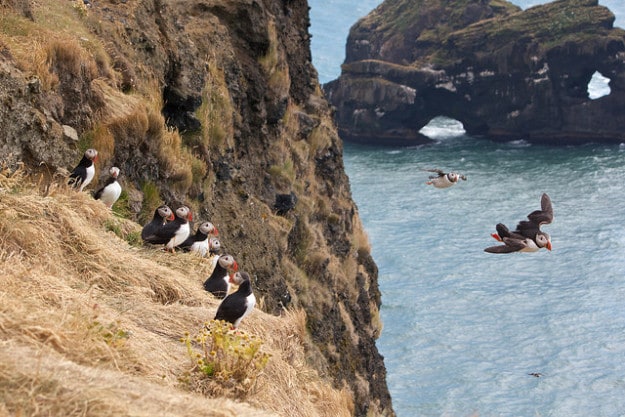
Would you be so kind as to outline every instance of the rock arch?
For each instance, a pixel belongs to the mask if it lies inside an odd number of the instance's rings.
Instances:
[[[433,23],[426,19],[420,19],[417,10],[413,25],[400,33],[388,33],[389,25],[380,24],[394,8],[380,7],[352,28],[347,45],[349,59],[343,64],[341,76],[324,86],[328,99],[335,108],[335,119],[344,140],[379,144],[426,143],[432,141],[419,132],[434,116],[443,115],[460,121],[468,134],[504,141],[522,139],[532,142],[554,144],[572,144],[594,141],[625,142],[625,34],[625,30],[613,27],[614,15],[595,0],[571,0],[555,2],[521,11],[512,9],[496,10],[485,0],[480,7],[491,8],[490,18],[467,24],[460,22]],[[610,79],[610,94],[597,99],[589,97],[588,85],[596,71]],[[447,2],[440,0],[440,14],[449,12]],[[391,41],[394,47],[392,56],[386,59]],[[431,8],[420,13],[436,14]],[[428,41],[420,41],[427,33]],[[467,6],[475,7],[473,1]]]

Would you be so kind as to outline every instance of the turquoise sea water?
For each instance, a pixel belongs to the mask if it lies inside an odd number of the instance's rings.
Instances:
[[[393,405],[399,417],[422,416],[554,416],[625,416],[625,145],[591,145],[561,148],[532,146],[520,141],[502,145],[466,136],[458,122],[440,118],[425,128],[425,133],[438,140],[435,145],[409,148],[366,147],[345,143],[344,159],[354,198],[371,242],[373,256],[379,268],[384,329],[377,345],[385,359]],[[348,27],[380,2],[310,0],[314,59],[323,83],[339,75]],[[545,191],[552,197],[555,221],[542,228],[552,235],[553,251],[499,255],[482,252],[484,248],[497,243],[490,235],[499,221],[512,227],[540,205],[540,195]],[[438,189],[425,185],[429,168],[453,169],[467,175],[468,180],[448,189]],[[625,1],[599,1],[617,14],[617,25],[625,16]],[[600,81],[590,86],[591,93],[605,88]],[[539,3],[517,1],[523,7]],[[345,29],[343,39],[337,40],[341,27]],[[320,31],[328,36],[324,43]]]

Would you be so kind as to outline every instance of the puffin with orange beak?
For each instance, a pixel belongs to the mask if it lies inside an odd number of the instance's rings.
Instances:
[[[541,209],[533,211],[527,216],[528,220],[520,221],[517,225],[516,230],[510,231],[504,224],[500,223],[496,225],[496,232],[490,235],[497,240],[504,243],[504,246],[494,246],[485,249],[485,251],[493,253],[505,253],[518,251],[525,252],[532,252],[544,248],[552,250],[551,238],[549,234],[540,230],[540,225],[549,224],[553,221],[553,207],[549,196],[544,192],[541,197]]]
[[[155,211],[151,221],[143,226],[141,234],[141,238],[145,243],[158,244],[164,244],[169,241],[164,238],[157,236],[156,232],[167,224],[175,219],[175,216],[172,210],[166,205],[160,205]]]
[[[218,228],[209,221],[201,223],[195,233],[195,234],[189,236],[180,246],[184,251],[196,253],[203,257],[207,256],[211,250],[210,239],[212,237],[219,236]]]
[[[252,289],[249,273],[241,271],[234,274],[230,279],[231,283],[238,285],[237,291],[230,294],[222,301],[218,307],[214,320],[223,320],[230,323],[233,328],[237,328],[244,317],[250,314],[253,310],[256,303],[256,299]]]
[[[164,249],[168,252],[174,252],[176,247],[183,243],[189,236],[191,231],[189,222],[193,220],[192,212],[188,207],[183,205],[176,209],[175,213],[176,215],[175,219],[157,230],[155,233],[158,237],[168,240]]]
[[[228,254],[220,255],[215,266],[210,276],[206,280],[203,285],[204,289],[220,299],[225,298],[229,292],[233,275],[238,271],[239,267],[234,257]]]
[[[97,160],[98,154],[97,150],[90,148],[85,151],[82,158],[70,174],[68,184],[74,188],[76,188],[81,191],[92,181],[95,175],[95,166],[94,164]]]

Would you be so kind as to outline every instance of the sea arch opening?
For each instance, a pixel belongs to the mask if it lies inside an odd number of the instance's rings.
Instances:
[[[595,100],[608,95],[612,92],[609,86],[610,78],[606,77],[598,71],[595,71],[592,76],[588,84],[587,88],[588,96],[591,100]]]
[[[424,126],[419,131],[419,133],[431,139],[441,139],[466,135],[466,131],[462,122],[447,116],[440,115],[433,118]]]

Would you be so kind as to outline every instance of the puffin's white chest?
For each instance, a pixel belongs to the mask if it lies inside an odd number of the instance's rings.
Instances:
[[[249,295],[248,295],[245,300],[246,305],[246,309],[244,313],[237,319],[233,325],[235,326],[233,327],[238,327],[243,318],[244,318],[251,313],[255,306],[256,302],[256,298],[254,294],[253,293]]]
[[[94,164],[91,164],[90,166],[86,168],[86,176],[84,180],[81,184],[80,187],[80,191],[83,191],[84,187],[85,187],[91,182],[95,175],[95,168]]]
[[[528,238],[524,240],[525,246],[524,248],[519,251],[523,252],[535,252],[539,250],[540,249],[532,239]]]
[[[191,246],[190,251],[195,252],[199,254],[203,257],[205,257],[209,250],[209,246],[208,239],[207,237],[204,241],[194,242]]]
[[[110,208],[117,201],[121,194],[122,189],[120,184],[116,181],[115,181],[105,187],[102,192],[100,198],[106,206]]]
[[[190,235],[190,226],[188,222],[181,225],[170,240],[167,245],[167,249],[172,249],[177,246],[184,242]]]
[[[447,188],[455,184],[454,182],[450,181],[446,175],[439,177],[432,180],[432,184],[437,188]]]

